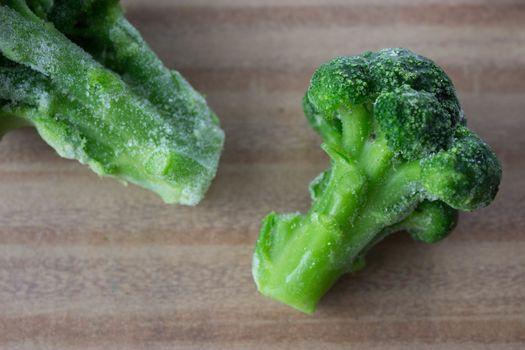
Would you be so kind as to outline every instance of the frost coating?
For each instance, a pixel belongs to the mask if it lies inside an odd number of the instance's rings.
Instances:
[[[3,55],[0,59],[0,102],[5,131],[18,125],[13,118],[34,125],[45,140],[62,156],[79,160],[101,176],[110,176],[135,183],[158,193],[166,202],[194,205],[202,198],[215,174],[224,139],[218,120],[201,95],[177,72],[167,69],[123,16],[120,6],[114,1],[93,0],[83,1],[70,0],[50,2],[37,0],[29,2],[29,8],[24,1],[0,1],[0,49]]]
[[[323,138],[323,148],[331,159],[331,167],[313,180],[309,189],[313,204],[307,214],[281,215],[272,212],[264,219],[253,257],[253,275],[260,292],[305,312],[313,312],[318,301],[342,274],[362,269],[366,252],[391,233],[406,229],[415,240],[431,243],[444,238],[453,228],[457,219],[457,210],[472,210],[488,205],[496,195],[501,177],[501,168],[493,151],[465,126],[465,120],[451,81],[442,69],[428,59],[404,49],[386,49],[353,57],[339,57],[322,65],[314,74],[304,100],[304,112],[311,125]]]

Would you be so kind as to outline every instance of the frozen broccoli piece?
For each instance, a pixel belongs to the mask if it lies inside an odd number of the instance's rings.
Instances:
[[[313,312],[319,300],[341,275],[364,268],[364,254],[386,236],[397,231],[406,230],[415,240],[431,243],[441,240],[455,227],[458,210],[471,211],[488,205],[496,195],[501,177],[501,167],[495,154],[475,133],[468,129],[451,80],[442,69],[430,60],[405,49],[384,49],[377,52],[368,52],[355,57],[339,57],[324,64],[314,73],[304,100],[304,110],[310,125],[324,138],[322,147],[331,158],[331,167],[315,179],[310,186],[313,206],[305,215],[295,214],[279,215],[272,212],[264,219],[253,257],[253,276],[260,292],[307,313]]]
[[[101,176],[110,176],[134,183],[158,193],[166,202],[194,205],[201,200],[215,175],[225,136],[217,118],[204,99],[179,73],[166,68],[124,16],[118,1],[98,0],[79,1],[75,0],[50,1],[40,0],[1,0],[0,5],[0,123],[2,133],[23,125],[34,125],[44,139],[63,157],[79,160]]]

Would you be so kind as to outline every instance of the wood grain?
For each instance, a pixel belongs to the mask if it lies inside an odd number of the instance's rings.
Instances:
[[[177,68],[206,95],[221,119],[228,138],[218,174],[205,200],[196,209],[165,205],[153,194],[133,186],[125,187],[112,180],[100,179],[80,164],[60,158],[30,129],[11,132],[0,143],[0,349],[368,349],[525,349],[525,118],[525,2],[517,0],[493,1],[474,0],[430,1],[257,0],[249,1],[221,0],[125,0],[129,18],[168,65]],[[301,97],[316,66],[332,56],[401,45],[429,56],[445,67],[456,84],[471,127],[493,146],[503,162],[504,176],[499,196],[492,206],[475,213],[463,214],[457,231],[441,244],[421,245],[400,234],[388,239],[369,254],[367,270],[344,277],[328,294],[313,317],[305,315],[258,295],[250,275],[251,254],[261,218],[270,210],[285,212],[308,209],[307,183],[328,164],[319,147],[320,139],[309,129],[301,111]]]

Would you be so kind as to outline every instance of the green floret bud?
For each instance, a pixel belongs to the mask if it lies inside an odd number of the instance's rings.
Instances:
[[[417,91],[405,85],[390,92],[382,93],[377,99],[374,106],[374,113],[380,132],[384,134],[388,145],[394,152],[409,160],[422,158],[430,154],[446,148],[450,145],[453,137],[455,126],[448,112],[433,94],[425,91]]]
[[[359,153],[365,138],[370,132],[372,123],[379,122],[379,131],[390,132],[386,135],[389,146],[394,153],[408,159],[416,159],[449,146],[455,127],[460,123],[464,123],[464,117],[455,93],[454,86],[444,71],[432,61],[405,49],[385,49],[375,53],[367,52],[361,55],[352,57],[339,57],[320,66],[313,76],[303,102],[305,113],[310,124],[323,138],[327,144],[338,145],[353,155]],[[405,126],[398,123],[409,123],[404,131]],[[432,129],[432,134],[426,133]],[[397,117],[390,121],[392,116]]]
[[[414,240],[429,243],[433,243],[443,239],[453,230],[457,223],[458,214],[456,210],[441,201],[422,201],[417,207],[408,217],[398,224],[398,229],[402,229],[408,232]]]
[[[374,83],[376,92],[388,91],[392,91],[404,85],[408,85],[417,91],[427,91],[435,96],[453,119],[452,122],[456,123],[460,120],[462,115],[460,106],[456,96],[453,84],[448,76],[441,68],[429,59],[402,48],[397,48],[393,49],[383,49],[372,55],[370,61],[370,74]]]
[[[442,151],[427,159],[421,160],[422,172],[422,181],[428,193],[439,198],[455,208],[470,211],[486,206],[494,199],[498,189],[502,173],[501,167],[496,156],[489,146],[465,126],[459,126],[456,132],[454,142],[450,149]]]
[[[354,57],[339,57],[322,65],[313,75],[307,95],[309,101],[318,112],[330,120],[335,119],[338,108],[362,104],[368,100],[371,91],[371,87],[368,78],[368,63],[366,59],[360,56]]]

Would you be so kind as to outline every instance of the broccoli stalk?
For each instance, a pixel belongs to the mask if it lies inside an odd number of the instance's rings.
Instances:
[[[79,0],[45,1],[1,0],[0,8],[0,130],[4,133],[13,128],[25,125],[34,125],[40,134],[61,156],[79,160],[101,176],[111,176],[140,185],[156,192],[167,202],[194,205],[202,198],[215,174],[224,139],[224,134],[215,115],[207,105],[203,97],[190,86],[179,73],[167,69],[124,17],[117,0]]]
[[[253,257],[253,275],[260,292],[307,313],[313,312],[319,300],[341,275],[364,267],[364,254],[387,235],[402,230],[408,231],[415,240],[431,243],[444,238],[456,224],[458,209],[469,211],[488,205],[496,195],[501,177],[501,168],[493,151],[467,127],[451,81],[442,69],[429,60],[404,49],[385,49],[375,53],[368,52],[356,57],[339,57],[321,66],[314,74],[304,100],[304,111],[311,125],[324,139],[322,147],[331,159],[331,167],[312,182],[310,189],[313,204],[305,215],[295,214],[279,215],[272,212],[264,219]]]

